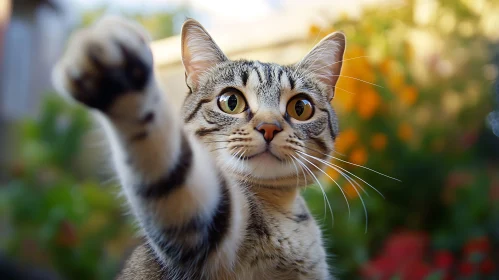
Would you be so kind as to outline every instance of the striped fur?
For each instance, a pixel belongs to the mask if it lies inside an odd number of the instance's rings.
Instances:
[[[80,31],[71,38],[68,49],[54,70],[54,82],[59,91],[93,110],[105,129],[112,152],[114,165],[131,209],[142,229],[146,242],[135,250],[118,279],[333,279],[328,268],[319,229],[298,191],[316,176],[299,170],[314,169],[308,161],[298,165],[299,151],[319,157],[331,152],[338,132],[337,118],[330,104],[336,79],[339,74],[344,47],[344,35],[336,33],[326,38],[298,64],[287,66],[255,61],[230,61],[201,26],[191,19],[185,23],[182,32],[182,52],[186,73],[186,82],[190,91],[184,103],[182,118],[175,116],[169,108],[167,96],[160,91],[152,72],[152,58],[148,45],[148,36],[136,24],[117,18],[106,18],[92,27]],[[248,109],[236,115],[224,113],[217,104],[219,94],[230,87],[241,92],[246,100]],[[287,102],[299,94],[309,99],[314,108],[312,117],[304,122],[293,119],[286,111]],[[263,123],[272,124],[280,129],[266,142],[256,127]]]

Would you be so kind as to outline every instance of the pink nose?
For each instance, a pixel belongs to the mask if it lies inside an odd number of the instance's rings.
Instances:
[[[282,131],[282,129],[280,126],[280,125],[272,123],[260,123],[255,129],[261,133],[268,144],[271,141],[278,132]]]

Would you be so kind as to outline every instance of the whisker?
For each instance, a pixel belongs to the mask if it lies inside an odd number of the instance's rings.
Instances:
[[[336,61],[334,62],[323,66],[315,69],[314,70],[312,73],[318,70],[320,70],[324,68],[329,67],[332,65],[343,62],[347,61],[361,58],[366,58],[370,56],[357,56],[359,57],[355,57],[341,60],[342,61]]]
[[[210,152],[212,152],[223,149],[227,149],[227,147],[219,147],[221,148],[216,148],[209,151]]]
[[[325,221],[326,217],[327,206],[326,199],[326,195],[324,191],[320,186],[319,189],[320,190],[322,195],[323,195],[323,207],[324,211],[323,216],[323,222]],[[305,177],[305,171],[306,171],[303,167],[303,163],[293,156],[292,156],[299,164],[300,167]],[[308,170],[308,174],[310,174],[310,170]]]
[[[377,84],[373,83],[357,78],[351,76],[341,75],[330,75],[332,76],[343,77],[352,79],[366,83],[380,88],[384,88],[383,87]]]
[[[289,158],[290,161],[293,165],[296,171],[296,179],[297,179],[296,186],[297,188],[301,187],[299,185],[299,174],[298,169],[295,163],[292,158]]]
[[[229,134],[225,134],[219,133],[209,132],[211,133],[207,134],[207,137],[209,134],[209,136],[213,135],[220,136],[232,136]]]
[[[352,185],[359,198],[360,199],[364,210],[365,216],[365,222],[366,220],[365,227],[365,233],[367,233],[368,225],[368,215],[367,208],[365,204],[364,200],[361,195],[357,189],[354,185]]]
[[[329,209],[331,214],[332,220],[332,225],[334,225],[334,215],[328,198],[322,185],[318,179],[308,167],[302,162],[298,159],[296,157],[292,156],[300,164],[312,175],[319,186],[327,203]],[[325,219],[325,216],[324,217]]]
[[[239,156],[238,159],[241,160],[242,160],[242,158],[246,152],[248,150],[243,148],[242,152]]]
[[[301,155],[297,155],[299,156],[306,161],[315,167],[320,171],[327,176],[337,185],[344,197],[347,205],[349,215],[349,219],[351,215],[351,211],[349,203],[345,193],[344,192],[340,185],[328,174],[316,165],[302,156]]]
[[[344,91],[351,94],[355,94],[356,93],[347,90],[339,87],[335,85],[334,88],[337,89]]]
[[[309,149],[313,151],[321,154],[327,157],[338,160],[339,161],[352,165],[363,168],[370,171],[378,174],[396,181],[401,182],[403,182],[402,181],[398,179],[387,175],[375,170],[364,166],[349,162],[350,161],[343,160],[339,158],[326,154],[314,149],[308,147],[304,147],[304,148]]]
[[[211,141],[203,142],[204,144],[215,143],[221,143],[232,142],[229,140],[215,140]]]
[[[365,234],[366,232],[367,234],[367,229],[369,221],[369,217],[367,213],[367,208],[363,198],[359,191],[353,184],[353,188],[359,197],[360,200],[364,209],[364,214],[366,218]],[[359,177],[357,178],[361,179],[363,182],[367,183]],[[322,153],[320,154],[324,154],[324,155],[326,154]],[[374,187],[373,188],[377,191]],[[358,177],[355,175],[354,175],[354,176]],[[381,196],[383,196],[382,194]],[[378,192],[379,194],[379,191]]]
[[[347,176],[353,180],[361,189],[365,194],[369,196],[368,192],[357,182],[352,178],[346,174],[341,171],[342,170],[360,180],[377,192],[379,195],[385,199],[384,195],[376,188],[364,180],[360,177],[349,171],[344,168],[324,160],[304,153],[300,151],[297,151],[305,155],[313,158],[332,168],[338,172],[342,175],[348,180],[345,176]]]

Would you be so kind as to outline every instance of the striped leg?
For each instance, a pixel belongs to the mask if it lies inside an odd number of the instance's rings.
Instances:
[[[208,260],[226,264],[234,261],[239,241],[242,236],[244,202],[241,195],[216,168],[207,151],[189,134],[184,131],[181,123],[169,108],[165,96],[158,87],[152,72],[152,58],[146,39],[137,26],[119,19],[107,18],[93,27],[79,32],[71,39],[67,52],[54,70],[54,82],[59,89],[81,103],[96,110],[110,142],[115,167],[130,205],[157,256],[164,262],[181,266],[193,264],[204,264]]]

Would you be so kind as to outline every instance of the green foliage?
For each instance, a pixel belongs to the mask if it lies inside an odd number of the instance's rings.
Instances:
[[[8,255],[25,263],[49,267],[68,279],[109,279],[113,277],[123,253],[130,245],[131,227],[126,223],[124,213],[112,191],[100,185],[96,178],[86,178],[78,175],[77,159],[84,135],[87,131],[89,124],[87,114],[80,109],[69,107],[67,103],[52,95],[44,101],[42,112],[38,120],[27,120],[18,127],[18,156],[10,167],[10,181],[0,187],[0,227],[7,230],[2,232],[1,247]]]

